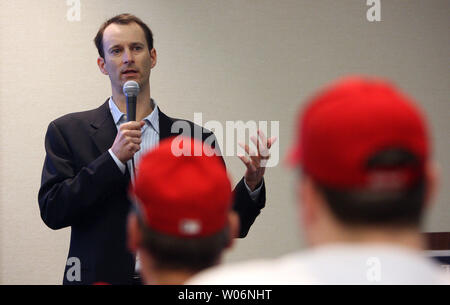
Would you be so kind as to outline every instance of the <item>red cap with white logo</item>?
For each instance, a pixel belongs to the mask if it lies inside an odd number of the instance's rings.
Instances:
[[[154,230],[171,235],[185,237],[202,237],[211,235],[223,229],[228,224],[228,215],[231,205],[232,195],[231,186],[223,162],[207,144],[190,138],[181,138],[177,137],[162,141],[158,147],[144,156],[140,162],[135,183],[131,188],[131,194],[135,199],[146,224]]]
[[[391,84],[385,81],[360,77],[354,77],[341,80],[328,87],[315,96],[300,114],[298,121],[295,143],[289,154],[289,160],[292,165],[300,165],[304,171],[319,182],[327,186],[339,189],[361,189],[376,187],[387,187],[399,184],[410,185],[423,171],[424,164],[429,155],[429,148],[428,137],[424,116],[411,99],[402,93]],[[391,148],[399,148],[411,153],[418,160],[418,166],[413,169],[409,168],[393,168],[373,172],[367,165],[370,158],[378,152]]]

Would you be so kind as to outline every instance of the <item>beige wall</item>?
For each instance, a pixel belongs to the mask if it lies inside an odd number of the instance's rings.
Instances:
[[[98,71],[96,64],[97,55],[92,40],[101,22],[117,13],[130,12],[138,15],[152,27],[159,57],[157,66],[152,73],[152,95],[168,115],[193,119],[193,112],[203,112],[203,120],[273,120],[280,121],[280,152],[283,157],[291,141],[294,116],[302,101],[322,84],[347,73],[375,74],[393,79],[420,102],[430,119],[434,143],[434,155],[441,162],[442,178],[441,190],[424,229],[430,231],[450,231],[450,168],[448,154],[450,150],[449,61],[450,48],[449,29],[450,2],[446,0],[382,1],[381,22],[370,23],[366,19],[366,0],[279,0],[171,0],[99,1],[81,0],[81,21],[69,22],[66,17],[69,7],[64,0],[1,0],[0,8],[0,284],[57,284],[61,282],[68,246],[69,229],[53,231],[45,227],[39,216],[37,197],[44,154],[43,140],[47,125],[52,120],[66,113],[89,109],[100,105],[110,93],[109,80]],[[238,242],[236,248],[226,256],[226,262],[256,257],[273,257],[302,246],[297,223],[293,192],[293,174],[281,164],[267,171],[268,200],[267,205],[246,239]],[[236,182],[245,171],[238,158],[226,158],[230,173]]]

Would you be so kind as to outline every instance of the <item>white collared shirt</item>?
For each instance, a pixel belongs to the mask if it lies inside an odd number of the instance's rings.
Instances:
[[[153,105],[153,111],[146,117],[143,120],[145,123],[141,130],[142,134],[141,138],[142,142],[140,143],[141,148],[134,156],[135,166],[138,167],[139,162],[142,156],[149,151],[158,146],[160,138],[159,125],[159,110],[154,100],[150,100]],[[122,113],[118,108],[111,97],[109,100],[109,107],[115,124],[118,130],[120,125],[127,122],[126,114]],[[114,154],[110,148],[109,152],[119,168],[123,172],[121,173],[125,173],[125,165]],[[131,158],[127,163],[128,168],[134,182],[131,166]]]

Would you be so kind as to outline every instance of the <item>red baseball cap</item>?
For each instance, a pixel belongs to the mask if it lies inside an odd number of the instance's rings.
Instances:
[[[190,138],[180,138],[176,137],[161,141],[159,147],[149,152],[141,159],[134,184],[131,188],[131,194],[138,205],[138,209],[147,225],[156,231],[175,236],[188,237],[202,237],[211,235],[223,229],[228,224],[228,215],[231,204],[232,196],[231,185],[221,158],[214,154],[214,150],[206,144]]]
[[[379,181],[381,176],[387,179],[385,184],[402,182],[410,184],[413,178],[418,177],[417,173],[403,172],[397,168],[393,171],[381,173],[372,173],[367,166],[368,160],[378,152],[393,148],[402,149],[414,155],[422,172],[426,160],[429,154],[429,147],[427,131],[424,116],[411,99],[399,91],[391,84],[383,80],[358,77],[350,77],[336,82],[314,96],[299,116],[295,144],[288,156],[291,165],[300,165],[305,172],[317,181],[327,186],[342,189],[363,189],[371,186],[374,181]]]

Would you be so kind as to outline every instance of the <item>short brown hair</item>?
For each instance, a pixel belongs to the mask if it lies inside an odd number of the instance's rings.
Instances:
[[[138,215],[139,227],[142,233],[142,247],[154,258],[154,268],[161,270],[188,270],[194,272],[198,272],[218,264],[223,251],[230,244],[230,227],[227,226],[218,232],[206,237],[186,238],[165,234],[154,230],[148,227]]]
[[[94,42],[97,48],[100,57],[104,58],[103,39],[103,34],[106,28],[111,24],[115,24],[126,25],[134,22],[140,26],[143,30],[146,38],[149,50],[153,49],[153,35],[151,30],[142,20],[135,16],[130,14],[120,14],[109,19],[102,24],[97,34],[94,39]]]
[[[316,181],[316,185],[325,198],[325,201],[333,214],[340,222],[350,226],[360,226],[367,225],[374,226],[405,227],[419,227],[422,221],[425,204],[425,197],[427,185],[424,174],[419,170],[419,176],[413,185],[397,190],[384,191],[382,190],[343,190],[330,187]],[[404,168],[408,167],[413,168],[417,167],[420,163],[414,154],[406,150],[400,149],[386,149],[377,153],[367,161],[367,165],[368,169]]]

